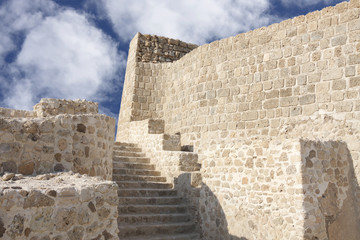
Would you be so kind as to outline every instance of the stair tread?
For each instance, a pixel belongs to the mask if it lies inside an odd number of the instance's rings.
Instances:
[[[113,169],[118,170],[134,170],[138,171],[151,172],[155,172],[159,173],[159,171],[155,170],[140,169],[135,169],[123,168],[119,168],[113,167]],[[131,174],[126,174],[129,175],[133,175]]]
[[[188,213],[142,213],[144,214],[140,213],[135,213],[133,214],[122,214],[118,216],[121,217],[137,217],[141,216],[145,217],[152,216],[188,216]]]
[[[200,235],[196,233],[188,233],[186,234],[171,234],[158,235],[146,236],[146,240],[170,240],[185,239],[198,240],[200,239]],[[120,239],[127,240],[144,240],[144,237],[142,236],[138,236],[134,237],[128,237],[122,238]]]
[[[154,170],[140,169],[136,169],[122,168],[113,167],[113,169],[120,170],[138,170],[152,172],[158,172],[160,171]],[[130,175],[132,174],[128,174],[126,175]]]
[[[113,176],[113,181],[117,182],[117,183],[119,182],[131,180],[137,181],[139,183],[151,182],[156,183],[167,183],[165,177],[153,176],[144,176],[128,175],[124,175],[120,176],[116,175],[117,176]]]
[[[124,189],[119,190],[121,191],[127,190],[138,191],[143,191],[141,190],[146,191],[178,191],[175,189],[164,189],[148,188],[128,188]]]
[[[118,207],[147,207],[151,208],[156,207],[162,208],[177,207],[187,207],[187,205],[183,204],[172,204],[166,205],[150,204],[119,204]]]
[[[176,226],[181,226],[188,225],[186,226],[192,225],[196,224],[195,223],[191,221],[187,221],[189,222],[184,222],[166,223],[151,223],[133,224],[118,224],[119,228],[128,228],[135,227],[133,228],[146,227],[150,227],[148,226],[155,227],[159,227]]]
[[[118,198],[135,199],[143,198],[146,199],[182,199],[181,197],[175,196],[165,196],[161,197],[163,196],[159,197],[161,196],[155,197],[150,197],[146,196],[142,197],[125,197],[122,196]]]
[[[122,162],[120,163],[115,163],[115,165],[118,164],[122,164],[133,165],[133,167],[129,168],[124,168],[126,169],[139,170],[143,170],[156,171],[156,170],[152,168],[155,168],[155,166],[151,164],[140,163],[128,162]],[[117,167],[113,166],[114,169],[118,169]],[[144,168],[141,168],[142,167]]]
[[[145,181],[146,184],[147,183],[153,184],[168,185],[173,183],[160,182],[146,181]],[[121,181],[117,180],[116,182],[127,183],[137,183],[141,182],[139,183],[144,183],[145,182],[140,181]]]
[[[166,177],[161,176],[161,172],[156,170],[156,167],[137,144],[129,143],[116,142],[113,151],[113,178],[115,182],[119,184],[120,188],[118,192],[119,200],[118,208],[119,212],[123,212],[118,217],[119,238],[126,240],[200,240],[200,235],[194,231],[196,223],[192,221],[190,216],[187,210],[188,206],[178,194],[172,183],[168,183]]]
[[[152,177],[166,179],[166,177],[160,176],[146,176],[142,175],[126,174],[121,174],[115,173],[114,172],[113,177],[115,176],[116,177]],[[137,179],[136,181],[138,181]]]

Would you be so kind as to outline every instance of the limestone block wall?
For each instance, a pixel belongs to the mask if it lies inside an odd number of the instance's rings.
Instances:
[[[30,118],[0,118],[0,173],[7,172],[21,173],[27,175],[66,171],[73,171],[82,174],[87,174],[91,176],[100,176],[107,180],[112,180],[112,150],[114,138],[115,126],[115,120],[107,116],[98,114],[81,114],[77,115],[63,114],[54,116]],[[63,99],[56,104],[52,99],[52,107],[63,103]],[[43,112],[52,112],[45,108]],[[95,106],[91,103],[84,106]],[[70,106],[70,113],[74,109]],[[80,106],[79,109],[87,109]],[[65,107],[62,109],[69,109]]]
[[[118,231],[117,223],[118,209],[118,200],[117,193],[118,187],[115,183],[108,181],[104,181],[99,178],[93,178],[82,176],[78,174],[62,173],[57,174],[51,174],[39,175],[35,177],[27,177],[22,179],[6,181],[0,181],[0,238],[5,240],[9,239],[22,240],[27,239],[31,240],[58,239],[80,240],[101,239],[119,239],[117,235]]]
[[[356,0],[350,3],[346,2],[315,12],[266,27],[201,46],[174,63],[163,65],[161,75],[166,80],[164,86],[166,93],[163,102],[164,119],[166,123],[166,132],[173,133],[181,131],[184,143],[201,142],[197,140],[197,133],[219,131],[236,132],[245,137],[258,136],[278,136],[279,128],[286,119],[307,116],[317,117],[324,114],[328,114],[338,119],[357,120],[359,116],[359,64],[360,54],[359,36],[360,31],[359,8],[355,6]]]
[[[162,108],[162,99],[165,94],[165,90],[163,86],[159,71],[161,71],[161,65],[155,65],[149,63],[172,62],[177,60],[197,47],[197,45],[186,43],[178,40],[150,35],[144,35],[137,33],[131,42],[129,48],[127,67],[121,103],[119,118],[119,125],[125,122],[141,120],[152,118],[156,119],[163,117]]]
[[[161,98],[160,108],[146,115],[135,99],[140,95],[133,95],[132,110],[129,120],[142,120],[152,115],[160,117],[165,121],[165,132],[171,134],[180,133],[182,145],[193,145],[202,166],[201,172],[203,182],[200,193],[200,212],[205,239],[229,239],[233,238],[260,239],[340,239],[359,239],[359,210],[360,148],[359,143],[360,93],[360,0],[352,0],[322,10],[198,47],[178,60],[170,63],[138,63],[133,82],[135,93],[138,79],[150,79],[160,86]],[[125,121],[119,121],[118,137],[129,124]],[[351,228],[344,227],[344,218],[355,224]],[[131,122],[135,131],[137,122]]]

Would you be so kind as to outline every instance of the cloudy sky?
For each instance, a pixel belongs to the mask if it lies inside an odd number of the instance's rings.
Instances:
[[[171,0],[0,0],[0,107],[23,109],[30,109],[42,98],[86,99],[99,102],[101,112],[115,117],[119,110],[129,42],[136,33],[155,34],[178,39],[197,44],[202,44],[223,38],[309,12],[342,2],[342,0],[183,0],[179,1]]]

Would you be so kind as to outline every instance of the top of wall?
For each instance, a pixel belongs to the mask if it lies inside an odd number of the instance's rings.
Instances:
[[[77,100],[54,99],[47,98],[43,98],[39,103],[34,106],[34,110],[38,117],[42,117],[53,116],[61,114],[70,114],[74,115],[79,114],[98,114],[98,103],[93,102],[84,100],[77,99]]]
[[[98,103],[79,99],[75,100],[56,99],[46,98],[42,98],[38,104],[33,107],[34,111],[21,110],[4,108],[0,108],[0,117],[7,118],[26,118],[43,117],[54,116],[62,114],[78,115],[81,114],[98,114]]]
[[[0,108],[0,117],[7,118],[29,118],[36,117],[36,113],[32,111],[21,110],[13,109],[4,108]]]
[[[164,37],[152,35],[144,35],[140,33],[136,33],[138,34],[133,38],[138,38],[138,45],[136,51],[136,62],[151,62],[155,63],[160,62],[171,62],[175,61],[179,59],[189,52],[198,47],[198,46],[194,44],[188,43],[178,40]]]

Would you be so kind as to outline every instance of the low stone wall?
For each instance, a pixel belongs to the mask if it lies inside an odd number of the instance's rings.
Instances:
[[[93,114],[84,114],[82,115],[61,115],[44,118],[0,118],[0,174],[6,171],[27,175],[47,173],[51,172],[72,171],[82,174],[87,174],[91,176],[100,176],[111,181],[112,175],[112,150],[114,138],[115,124],[115,120],[105,115]]]
[[[3,118],[27,118],[36,117],[36,113],[32,111],[20,110],[4,108],[0,108],[0,117]]]
[[[43,98],[39,103],[34,106],[34,111],[38,117],[44,117],[57,115],[62,114],[98,114],[98,103],[77,99],[79,100],[75,100],[55,99]]]
[[[36,177],[27,177],[23,179],[17,180],[0,181],[0,238],[6,240],[6,239],[19,240],[29,239],[34,240],[48,240],[52,239],[63,240],[67,239],[72,240],[119,239],[117,235],[118,231],[117,223],[118,209],[117,185],[109,181],[102,181],[98,178],[85,177],[78,174],[64,173],[59,174],[53,174],[39,175]]]

